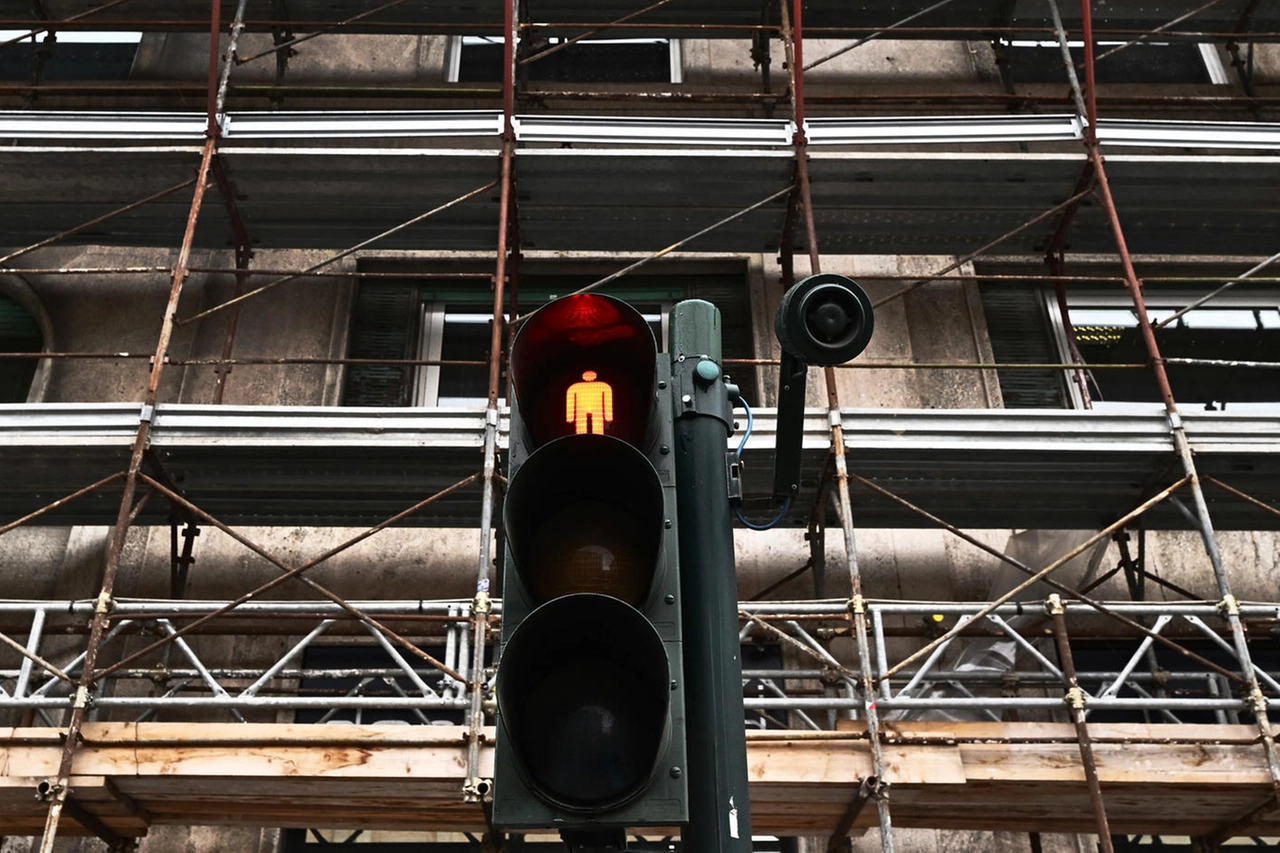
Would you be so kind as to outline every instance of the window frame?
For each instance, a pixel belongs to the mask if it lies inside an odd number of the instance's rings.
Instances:
[[[484,268],[482,262],[472,260],[368,258],[359,267],[375,276],[356,282],[347,319],[345,353],[352,358],[399,358],[437,362],[445,359],[450,307],[486,305],[483,321],[474,310],[474,322],[489,322],[493,294],[490,286],[477,284],[474,276]],[[730,303],[722,302],[726,288],[733,287],[732,322],[726,324],[727,358],[756,358],[757,351],[753,296],[753,269],[748,257],[735,256],[707,259],[677,259],[655,265],[604,290],[638,307],[653,329],[659,351],[665,351],[669,334],[669,314],[675,303],[688,298],[708,298],[724,311]],[[402,355],[359,356],[361,288],[380,286],[416,288],[413,328],[407,332]],[[403,404],[352,400],[352,392],[361,380],[352,374],[366,365],[348,365],[339,380],[338,407],[467,409],[487,405],[487,397],[441,397],[447,366],[432,364],[405,367]],[[598,260],[526,260],[521,289],[520,313],[529,313],[544,301],[570,294],[581,285],[613,271],[617,267]],[[739,384],[751,400],[760,395],[759,369],[746,366],[734,372],[744,374]],[[417,272],[430,272],[433,278],[416,283],[408,277]],[[405,273],[405,280],[388,279],[388,273]],[[452,282],[437,276],[456,273],[460,277]],[[562,288],[553,286],[559,278],[566,279]]]
[[[1211,42],[1194,42],[1204,72],[1208,78],[1208,84],[1198,81],[1151,83],[1144,85],[1230,85],[1232,81],[1216,45]],[[1013,39],[1004,42],[1005,49],[1036,49],[1051,50],[1059,54],[1058,59],[1061,63],[1061,45],[1056,39]],[[1143,40],[1132,45],[1139,49],[1149,49],[1186,44],[1185,42]],[[1107,40],[1094,42],[1100,52],[1116,47],[1129,46],[1130,42]],[[1010,67],[1016,85],[1048,85],[1042,81],[1025,81],[1018,79],[1016,68]],[[1069,39],[1067,43],[1070,51],[1084,50],[1084,41],[1079,39]],[[1116,85],[1114,81],[1099,80],[1100,85]]]
[[[1221,310],[1280,311],[1280,286],[1255,286],[1219,294],[1196,310],[1210,311]],[[1191,304],[1214,290],[1215,286],[1185,287],[1170,283],[1164,286],[1144,288],[1143,301],[1153,322]],[[1067,288],[1065,298],[1068,315],[1074,310],[1113,310],[1134,311],[1134,303],[1127,290],[1106,292],[1088,288]],[[1049,321],[1051,342],[1056,347],[1063,364],[1072,362],[1071,351],[1059,302],[1053,290],[1043,286],[1039,291]],[[1280,383],[1274,401],[1229,403],[1236,411],[1268,413],[1280,410]],[[1095,398],[1090,400],[1092,409],[1116,411],[1149,406],[1148,402],[1128,400],[1108,400]],[[1085,407],[1078,383],[1067,381],[1065,390],[1071,408],[1080,409]],[[1093,386],[1097,386],[1086,363],[1083,368]],[[1207,401],[1180,400],[1188,405],[1202,404]]]
[[[467,45],[467,40],[480,39],[487,43],[500,45],[504,43],[505,39],[497,37],[452,35],[448,37],[443,67],[445,83],[459,83],[463,50]],[[579,43],[588,44],[604,44],[666,41],[668,46],[668,78],[665,82],[672,84],[683,84],[683,45],[681,39],[586,39]]]

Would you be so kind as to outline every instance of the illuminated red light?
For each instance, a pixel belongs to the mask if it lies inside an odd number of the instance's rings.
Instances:
[[[619,300],[598,294],[583,294],[552,301],[525,320],[513,344],[511,363],[515,395],[532,441],[529,451],[563,435],[613,435],[637,446],[644,442],[654,389],[655,341],[646,321],[633,307]]]
[[[585,370],[582,375],[582,381],[570,385],[566,393],[566,422],[575,424],[575,434],[605,434],[605,427],[614,420],[614,403],[612,387],[607,383],[598,380],[596,370]]]

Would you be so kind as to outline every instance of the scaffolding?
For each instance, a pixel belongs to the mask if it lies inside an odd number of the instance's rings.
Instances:
[[[891,851],[898,825],[1093,832],[1106,852],[1113,833],[1176,829],[1209,845],[1280,828],[1280,758],[1270,717],[1280,703],[1278,676],[1255,661],[1247,626],[1275,626],[1278,604],[1239,601],[1218,547],[1216,528],[1280,529],[1276,474],[1280,421],[1179,411],[1154,330],[1131,251],[1266,257],[1219,290],[1266,271],[1276,245],[1280,128],[1268,123],[1104,118],[1105,109],[1269,110],[1278,100],[1253,86],[1252,45],[1280,40],[1278,10],[1266,3],[1112,4],[1104,21],[1085,0],[1078,10],[1011,2],[860,5],[855,26],[837,4],[780,2],[757,10],[669,0],[638,11],[625,6],[550,5],[533,18],[520,3],[433,10],[432,21],[400,2],[228,8],[115,0],[101,5],[45,2],[40,23],[5,5],[3,26],[29,28],[29,37],[86,27],[208,32],[211,46],[204,83],[136,82],[107,90],[118,99],[204,97],[205,113],[10,111],[0,114],[0,135],[22,143],[0,151],[6,175],[39,172],[33,190],[0,216],[29,243],[0,257],[2,273],[166,277],[170,285],[159,336],[151,353],[43,352],[38,359],[149,359],[149,378],[140,403],[15,406],[0,411],[14,485],[0,499],[13,518],[0,534],[28,524],[108,523],[113,531],[101,588],[93,601],[0,603],[1,640],[18,662],[1,672],[0,706],[26,714],[7,747],[41,754],[29,761],[44,819],[34,827],[29,805],[9,825],[41,832],[46,853],[63,830],[95,834],[126,850],[153,820],[199,820],[143,768],[94,773],[114,746],[199,745],[199,738],[147,721],[160,712],[228,716],[246,725],[244,737],[219,732],[212,749],[385,749],[389,762],[463,755],[461,772],[424,768],[400,788],[420,798],[427,821],[407,817],[391,775],[334,820],[359,825],[425,825],[484,832],[493,635],[502,607],[488,596],[505,424],[500,400],[508,315],[517,316],[521,245],[641,254],[595,287],[682,249],[726,252],[778,246],[785,288],[795,282],[795,255],[815,274],[829,254],[885,251],[950,254],[957,260],[879,300],[895,301],[994,253],[1042,252],[1059,299],[1073,283],[1066,249],[1115,255],[1146,346],[1146,362],[1116,368],[1151,371],[1164,411],[1139,417],[1076,412],[871,412],[842,409],[834,367],[824,370],[827,407],[806,417],[806,467],[822,475],[797,512],[818,561],[830,506],[840,526],[849,600],[741,603],[742,636],[781,641],[805,666],[746,669],[748,714],[762,723],[750,746],[764,757],[780,741],[799,756],[849,752],[845,774],[820,779],[822,805],[798,817],[761,777],[757,824],[766,831],[830,836],[833,851],[854,828],[878,825],[881,849]],[[273,289],[316,276],[364,249],[409,246],[491,252],[493,315],[484,410],[383,412],[222,406],[231,371],[259,365],[353,365],[355,358],[234,356],[239,312]],[[806,90],[806,73],[839,55],[806,58],[806,38],[1046,39],[1061,48],[1067,92]],[[760,91],[557,88],[523,82],[516,45],[540,37],[583,38],[601,33],[752,38],[765,45]],[[309,86],[283,82],[291,48],[321,33],[443,33],[498,35],[504,46],[501,86]],[[473,600],[350,601],[306,572],[392,525],[480,525]],[[1027,577],[987,604],[870,600],[855,546],[858,525],[939,527]],[[1198,531],[1213,572],[1214,601],[1102,602],[1053,573],[1135,523]],[[1225,44],[1244,94],[1104,95],[1095,78],[1099,59],[1154,38]],[[1017,808],[1006,799],[1031,777],[1010,779],[997,798],[939,805],[929,787],[965,779],[926,769],[940,752],[978,745],[1070,752],[1081,777],[1035,779],[1052,790]],[[228,602],[182,601],[196,530],[214,527],[278,569],[273,579]],[[131,525],[172,526],[172,600],[122,601],[113,592]],[[104,242],[126,247],[173,235],[179,247],[173,264],[77,268],[21,267],[19,259],[68,238]],[[1099,532],[1041,567],[1020,561],[966,532],[997,516],[1009,527],[1082,526]],[[1160,751],[1209,750],[1220,776],[1169,777],[1161,808],[1131,800],[1118,744],[1152,762]],[[454,722],[448,730],[352,736],[273,723],[275,713],[399,710],[420,722]],[[295,565],[254,540],[243,525],[309,524],[365,527],[348,541]],[[240,668],[203,660],[190,638],[248,632],[300,637],[275,659]],[[469,99],[497,109],[268,112],[227,108],[284,98],[354,104]],[[318,638],[341,632],[371,637],[393,666],[305,666],[300,657]],[[754,118],[547,116],[527,106],[596,101],[696,111],[747,110]],[[161,400],[167,365],[215,366],[212,407]],[[226,324],[220,358],[180,360],[168,352],[177,328],[215,317]],[[190,316],[178,316],[184,284],[194,272],[233,274],[236,295]],[[1025,668],[963,668],[947,662],[960,637],[1010,645]],[[176,785],[221,804],[256,793],[268,804],[245,820],[301,821],[286,785],[273,812],[266,775],[233,794]],[[1113,633],[1139,642],[1118,668],[1074,660],[1070,638]],[[320,261],[300,269],[255,269],[253,246],[264,230],[271,245],[325,249]],[[839,369],[1054,369],[1085,386],[1079,354],[1068,364],[853,364]],[[104,88],[35,79],[0,96],[75,100]],[[60,196],[88,182],[96,214],[39,204],[41,188]],[[236,84],[233,69],[267,55],[278,60],[275,84]],[[193,248],[227,242],[234,248],[234,268],[193,267]],[[832,116],[843,109],[897,112],[918,104],[955,111],[946,117]],[[1147,711],[1171,729],[1089,721],[1109,711]],[[973,490],[1007,484],[1018,469],[1039,478],[974,508]],[[276,454],[294,485],[281,487],[253,474],[262,453]],[[764,415],[749,470],[766,471],[772,454],[771,417]],[[400,470],[350,473],[373,452],[394,451]],[[241,199],[236,187],[283,180],[294,193]],[[316,601],[266,600],[285,581],[303,582]],[[369,137],[445,140],[451,147],[377,147]],[[359,181],[368,198],[335,198],[324,178]],[[784,84],[771,77],[766,45],[776,38],[786,55]],[[241,57],[243,33],[271,33],[271,51]],[[937,629],[903,629],[913,648],[896,656],[893,630],[923,617]],[[934,145],[1023,145],[1022,152],[932,151]],[[1009,722],[1016,712],[1064,715],[1070,726]],[[833,636],[851,637],[857,660],[845,664],[827,650]],[[938,728],[911,715],[959,712],[977,716]],[[204,464],[233,472],[218,485],[184,475]],[[1279,364],[1202,360],[1217,370],[1274,370]],[[371,203],[398,216],[395,226],[369,230]],[[1157,648],[1175,653],[1186,669],[1148,667]],[[1131,560],[1111,573],[1163,583]],[[430,219],[440,231],[406,244],[408,230]],[[1006,190],[972,211],[974,196],[996,185]]]

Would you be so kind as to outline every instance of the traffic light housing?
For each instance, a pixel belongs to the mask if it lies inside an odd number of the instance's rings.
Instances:
[[[570,830],[679,825],[688,820],[679,577],[669,364],[659,360],[653,335],[642,316],[623,301],[597,294],[579,294],[550,302],[523,321],[511,352],[512,389],[507,493],[504,501],[505,549],[502,638],[497,680],[498,725],[493,796],[493,825],[510,830],[549,828]]]

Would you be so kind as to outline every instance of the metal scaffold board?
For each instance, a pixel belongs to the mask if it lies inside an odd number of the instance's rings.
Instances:
[[[232,524],[358,526],[372,525],[481,470],[481,410],[303,408],[160,405],[151,432],[152,457],[181,494],[217,518]],[[850,470],[958,525],[973,528],[1086,528],[1105,526],[1172,481],[1173,447],[1164,415],[1150,408],[1139,413],[1003,410],[846,410],[845,430]],[[137,404],[48,404],[0,407],[0,465],[7,474],[0,488],[0,513],[9,521],[125,468],[138,418]],[[1185,417],[1201,473],[1280,507],[1280,417],[1205,414]],[[775,413],[762,409],[745,456],[745,493],[749,498],[770,493]],[[802,524],[830,447],[825,411],[811,410],[805,420],[803,496],[794,520]],[[473,526],[479,518],[479,487],[472,485],[446,497],[403,522],[411,526]],[[112,524],[118,508],[118,484],[113,484],[42,517],[40,524]],[[1208,489],[1216,525],[1224,529],[1278,529],[1280,518],[1216,489]],[[853,499],[860,527],[916,527],[929,523],[887,499],[855,485]],[[1146,516],[1147,527],[1186,528],[1187,520],[1172,507],[1161,505]],[[155,499],[142,511],[140,524],[168,524],[167,502]]]
[[[445,4],[403,4],[367,14],[376,4],[359,0],[290,2],[286,21],[302,32],[365,15],[343,27],[345,32],[384,33],[458,30],[500,32],[504,8],[498,0],[476,0]],[[935,8],[912,20],[898,37],[984,39],[987,31],[1003,29],[1014,34],[1042,38],[1051,37],[1053,25],[1045,4],[1032,0],[967,0]],[[696,26],[699,37],[742,37],[744,28],[761,24],[760,6],[723,0],[692,0],[650,10],[635,22],[645,25],[638,33],[680,35],[680,27]],[[887,29],[933,5],[925,0],[864,0],[850,4],[827,0],[808,0],[803,7],[804,18],[809,27],[872,30]],[[79,28],[107,23],[156,31],[208,28],[208,4],[160,0],[134,0],[126,5],[86,17]],[[1274,40],[1280,27],[1280,13],[1273,4],[1259,4],[1247,18],[1245,0],[1234,0],[1204,9],[1174,32],[1210,36],[1241,31],[1259,32]],[[1197,0],[1154,3],[1141,0],[1112,0],[1106,4],[1095,3],[1094,24],[1099,31],[1147,31],[1193,12],[1205,4]],[[605,23],[635,12],[638,7],[624,2],[593,4],[587,9],[571,0],[537,4],[530,12],[531,21],[550,24]],[[67,19],[102,5],[98,0],[48,0],[40,5],[49,20]],[[264,30],[283,17],[269,0],[251,0],[245,9],[250,31]],[[0,4],[0,17],[11,23],[35,21],[29,2],[6,0]],[[1079,3],[1063,3],[1064,24],[1075,30],[1080,26]],[[223,23],[230,23],[235,4],[222,6]],[[771,10],[764,23],[776,23],[776,10]],[[572,32],[573,28],[565,26],[550,32]]]
[[[686,237],[787,187],[794,157],[786,149],[688,148],[527,148],[518,153],[520,235],[525,249],[647,252]],[[1062,154],[848,151],[810,151],[818,229],[826,252],[960,254],[999,237],[1065,200],[1084,166],[1084,155]],[[255,247],[341,249],[364,241],[495,180],[497,152],[486,148],[228,146],[221,155]],[[1135,253],[1270,255],[1280,226],[1280,158],[1270,156],[1114,155],[1106,161],[1116,202],[1125,215],[1129,249]],[[0,231],[11,246],[35,242],[189,179],[199,157],[196,147],[13,146],[0,152]],[[376,242],[383,249],[491,250],[497,235],[497,189]],[[179,191],[74,236],[76,242],[121,245],[173,245],[180,241],[186,193]],[[785,216],[785,200],[778,199],[701,237],[686,247],[692,251],[739,252],[775,251]],[[1068,249],[1078,252],[1110,252],[1113,235],[1098,207],[1084,205],[1068,234]],[[213,249],[231,244],[226,217],[202,216],[196,244]],[[1042,252],[1048,224],[999,243],[995,253]]]

